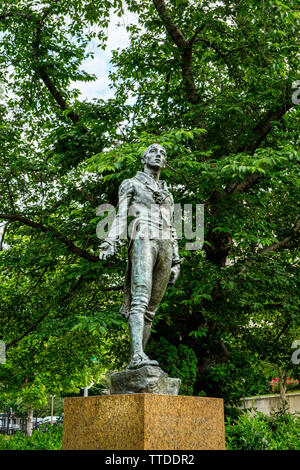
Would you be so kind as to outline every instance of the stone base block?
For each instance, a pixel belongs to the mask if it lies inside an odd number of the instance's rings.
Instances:
[[[148,394],[130,394],[128,395],[115,395],[67,398],[64,402],[63,450],[225,450],[224,410],[222,399],[197,397]]]
[[[178,395],[181,380],[177,378],[171,378],[157,366],[145,366],[135,370],[128,370],[121,372],[113,373],[110,377],[110,394],[145,393],[165,394],[174,395]]]

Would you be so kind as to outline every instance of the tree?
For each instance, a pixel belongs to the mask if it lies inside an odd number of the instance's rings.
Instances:
[[[139,157],[149,143],[161,142],[169,152],[169,166],[164,176],[170,184],[176,203],[205,204],[205,241],[202,251],[185,251],[185,238],[179,242],[184,260],[180,281],[166,293],[158,315],[154,340],[165,339],[170,344],[190,348],[197,358],[197,375],[192,393],[209,393],[230,400],[240,394],[242,373],[252,374],[254,355],[264,356],[264,346],[254,340],[252,325],[257,319],[269,326],[270,344],[279,335],[283,341],[288,331],[297,331],[299,304],[297,293],[299,274],[298,163],[299,109],[292,100],[293,84],[298,77],[297,42],[298,13],[291,2],[245,0],[216,2],[177,0],[114,1],[36,2],[7,1],[0,13],[1,76],[9,93],[2,107],[0,161],[1,174],[0,219],[5,225],[1,243],[1,310],[0,331],[9,351],[25,350],[30,339],[58,338],[63,342],[77,331],[105,342],[105,327],[116,327],[117,346],[123,359],[127,354],[120,344],[124,324],[118,312],[125,262],[125,247],[114,262],[99,263],[95,211],[102,202],[117,203],[117,186],[139,168]],[[71,81],[94,79],[81,70],[89,41],[96,38],[102,48],[105,44],[105,30],[112,10],[122,16],[125,7],[137,15],[138,23],[128,26],[131,46],[113,53],[111,79],[115,92],[114,100],[81,101]],[[134,105],[127,104],[128,95],[134,97]]]

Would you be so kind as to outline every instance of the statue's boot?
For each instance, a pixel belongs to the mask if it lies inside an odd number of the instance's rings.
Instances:
[[[152,325],[152,321],[155,315],[155,311],[153,312],[146,310],[146,312],[144,317],[144,321],[143,340],[142,345],[144,350],[148,341],[151,331]]]
[[[143,349],[144,325],[144,315],[141,311],[136,313],[131,313],[129,317],[129,323],[131,346],[131,355],[129,363],[126,369],[136,369],[143,366],[148,365],[157,366],[159,362],[150,359],[144,352]],[[151,324],[150,329],[151,331]]]
[[[147,343],[151,332],[152,322],[148,323],[150,322],[145,321],[144,329],[143,334],[143,343],[142,341],[143,349],[144,349]]]
[[[158,366],[158,362],[154,360],[152,360],[144,353],[140,354],[136,354],[132,356],[131,357],[129,363],[127,367],[127,370],[137,369],[147,365],[148,366]]]

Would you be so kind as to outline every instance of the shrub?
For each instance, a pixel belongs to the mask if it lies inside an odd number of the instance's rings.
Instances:
[[[287,412],[286,406],[282,405],[280,409],[272,412],[269,417],[258,411],[253,417],[247,412],[243,414],[234,422],[230,419],[227,420],[226,427],[226,448],[229,450],[300,450],[300,417]]]
[[[285,384],[287,391],[297,389],[299,383],[298,379],[297,379],[286,377],[285,382]],[[279,393],[279,377],[276,378],[271,380],[270,383],[272,389],[272,393],[273,392]]]
[[[60,450],[62,446],[62,426],[52,426],[45,432],[38,430],[34,430],[31,437],[25,435],[18,431],[14,436],[8,436],[0,435],[0,450]]]
[[[193,349],[181,344],[178,347],[172,346],[165,338],[161,338],[157,341],[152,339],[147,347],[147,354],[149,354],[151,358],[157,360],[161,368],[172,378],[181,378],[180,395],[193,395],[193,387],[196,380],[197,372],[197,359]]]

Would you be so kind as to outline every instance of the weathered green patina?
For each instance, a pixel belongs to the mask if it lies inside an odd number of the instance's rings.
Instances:
[[[134,369],[149,365],[158,365],[157,361],[150,360],[144,352],[151,330],[152,321],[158,306],[165,292],[168,283],[174,283],[179,275],[180,267],[180,261],[175,231],[171,223],[174,206],[174,201],[165,181],[159,179],[161,170],[165,166],[167,154],[164,148],[158,144],[154,144],[147,148],[143,155],[142,160],[144,171],[140,171],[132,178],[123,181],[119,189],[119,204],[118,211],[107,237],[100,247],[100,259],[106,259],[115,254],[117,243],[127,232],[128,216],[132,216],[133,220],[128,227],[128,233],[130,241],[128,251],[128,261],[125,278],[123,303],[121,311],[128,319],[129,323],[131,346],[131,356],[127,369]]]

